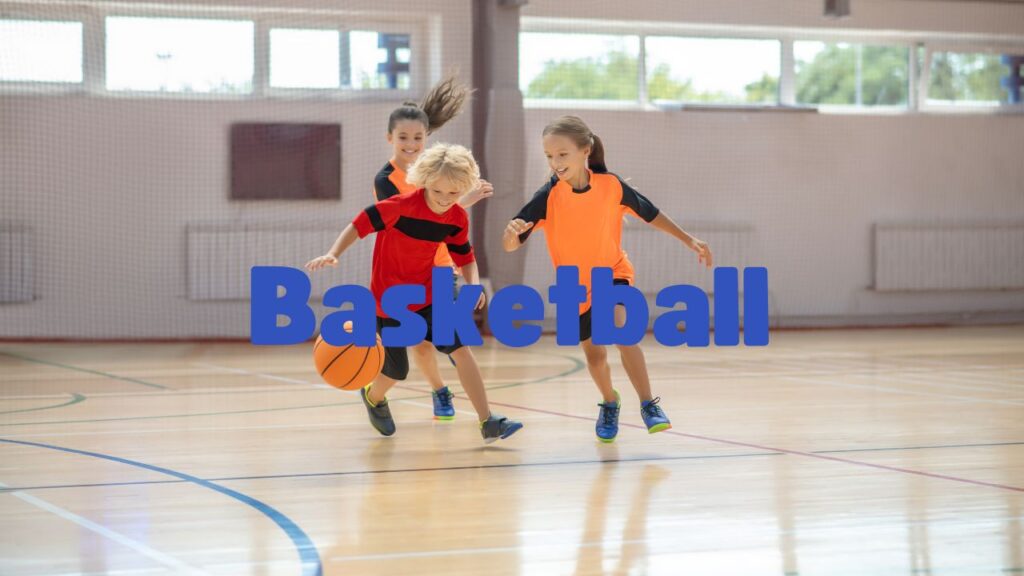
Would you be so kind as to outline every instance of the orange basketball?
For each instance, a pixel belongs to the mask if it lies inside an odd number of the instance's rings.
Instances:
[[[318,336],[314,346],[314,359],[317,370],[326,383],[343,390],[357,390],[364,387],[380,374],[384,361],[384,349],[378,333],[376,345],[371,347],[362,347],[352,344],[339,347],[331,345]],[[344,327],[346,331],[351,332],[351,324],[347,321]]]

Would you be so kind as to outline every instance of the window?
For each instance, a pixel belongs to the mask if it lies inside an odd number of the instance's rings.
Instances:
[[[907,106],[909,99],[909,48],[902,46],[878,46],[837,42],[833,43],[806,41],[795,41],[794,48],[796,87],[796,101],[800,104],[812,104],[866,106]]]
[[[1010,70],[998,54],[978,53],[933,52],[930,65],[927,99],[928,104],[939,105],[995,106],[1008,101],[1009,91],[1002,86],[1002,80],[1010,74]]]
[[[340,33],[336,30],[292,29],[270,29],[270,86],[277,88],[340,88]]]
[[[639,96],[639,37],[589,34],[527,33],[520,34],[520,86],[526,98],[561,99],[637,100]]]
[[[83,24],[79,22],[20,20],[0,20],[0,82],[44,82],[81,83],[83,79]]]
[[[249,21],[198,19],[121,17],[107,17],[106,22],[106,89],[114,91],[143,91],[189,93],[251,94],[254,65],[254,23]]]
[[[648,99],[652,101],[661,100],[732,104],[755,103],[774,104],[779,102],[778,90],[781,64],[781,43],[777,40],[664,37],[646,37],[646,66]]]
[[[410,89],[410,64],[411,57],[410,38],[409,34],[393,34],[370,31],[352,31],[348,33],[348,54],[349,62],[345,84],[354,89],[379,89],[406,90]]]

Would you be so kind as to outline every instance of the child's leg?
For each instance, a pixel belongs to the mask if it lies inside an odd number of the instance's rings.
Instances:
[[[612,385],[610,370],[607,360],[607,352],[605,346],[593,344],[591,338],[580,342],[586,357],[588,369],[603,398],[604,402],[609,403],[613,403],[617,402],[617,397]]]
[[[462,347],[450,353],[456,362],[456,368],[462,386],[469,398],[477,414],[479,421],[487,420],[491,414],[481,373],[470,348]]]
[[[385,399],[386,394],[398,381],[381,373],[371,384],[367,392],[366,397],[372,404],[376,405]]]
[[[439,371],[436,359],[436,350],[432,343],[424,341],[413,347],[413,361],[417,367],[427,380],[433,390],[437,391],[444,387],[444,383]]]
[[[637,345],[617,345],[623,367],[639,397],[642,402],[653,399],[645,358],[642,349]],[[614,312],[616,325],[622,327],[625,323],[626,315],[625,306],[616,306]]]

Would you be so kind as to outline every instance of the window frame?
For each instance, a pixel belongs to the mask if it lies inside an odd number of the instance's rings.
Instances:
[[[927,91],[930,86],[933,53],[938,52],[949,52],[970,54],[985,53],[1000,55],[1008,53],[1019,53],[1024,55],[1024,44],[1016,46],[999,43],[984,44],[978,43],[960,43],[949,41],[944,42],[940,41],[924,45],[925,52],[920,73],[921,93],[919,107],[921,111],[949,114],[991,114],[1024,113],[1024,103],[1014,104],[934,104],[928,102]]]
[[[0,94],[54,94],[59,95],[84,93],[88,91],[90,50],[90,28],[87,22],[88,18],[88,12],[80,8],[69,8],[66,13],[62,13],[60,17],[54,17],[41,10],[32,10],[22,6],[18,6],[11,9],[4,9],[0,20],[16,20],[42,22],[67,23],[81,24],[82,28],[81,66],[82,80],[77,82],[49,81],[0,80]]]
[[[627,110],[776,111],[783,112],[806,111],[822,113],[876,115],[902,115],[928,113],[958,113],[1009,114],[1024,113],[1024,105],[978,106],[939,106],[926,104],[932,51],[947,51],[1024,53],[1024,38],[1001,35],[800,27],[781,27],[622,21],[523,16],[519,32],[546,32],[568,34],[591,33],[640,36],[640,72],[637,79],[640,97],[636,101],[524,99],[524,107],[541,109],[575,107],[583,109]],[[689,103],[673,102],[657,105],[648,100],[646,86],[646,40],[647,36],[662,36],[735,39],[778,40],[781,48],[778,104]],[[797,41],[809,41],[886,46],[903,46],[907,48],[908,96],[906,105],[867,106],[830,104],[804,105],[795,103],[796,83],[793,43]],[[918,63],[917,51],[920,47],[925,49],[924,62]]]
[[[42,6],[18,2],[4,5],[3,19],[82,23],[83,28],[82,83],[0,81],[0,95],[69,95],[92,96],[114,99],[228,101],[291,99],[310,99],[336,101],[404,101],[420,94],[440,69],[437,59],[439,35],[427,33],[436,29],[429,14],[391,14],[380,12],[215,6],[207,7],[109,5],[101,6],[61,5],[60,17],[52,17],[53,5]],[[107,90],[106,85],[106,25],[108,17],[204,19],[251,22],[254,26],[252,91],[247,94],[146,91],[142,90]],[[269,86],[270,28],[304,28],[406,34],[410,36],[410,76],[408,89],[354,89],[342,86],[335,88],[276,88]]]

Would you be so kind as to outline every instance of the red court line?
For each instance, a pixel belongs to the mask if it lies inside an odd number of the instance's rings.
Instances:
[[[670,429],[660,433],[668,434],[716,443],[768,451],[773,451],[793,455],[860,466],[937,479],[941,479],[980,486],[990,487],[1018,492],[1024,492],[1024,487],[1019,487],[964,478],[929,472],[866,462],[845,458],[789,449],[773,447],[752,443],[687,433]],[[493,401],[488,402],[492,405],[592,422],[594,418],[565,413]],[[619,426],[643,430],[647,428],[636,424],[623,423]],[[399,385],[398,388],[421,391],[415,388]],[[466,396],[456,395],[459,399],[468,400]]]

